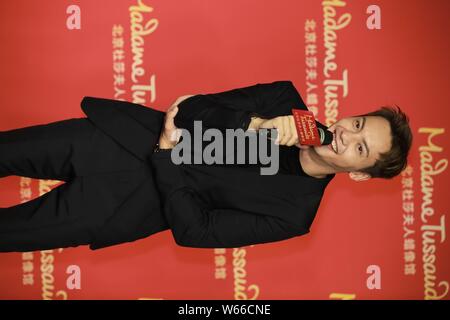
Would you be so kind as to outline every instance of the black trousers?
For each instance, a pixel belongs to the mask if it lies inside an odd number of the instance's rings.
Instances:
[[[39,179],[52,179],[66,182],[39,197],[29,201],[6,208],[0,208],[0,252],[20,252],[79,246],[89,244],[98,229],[127,195],[132,192],[143,173],[145,163],[121,147],[111,138],[99,129],[87,118],[75,118],[6,131],[0,131],[0,177],[14,175]]]

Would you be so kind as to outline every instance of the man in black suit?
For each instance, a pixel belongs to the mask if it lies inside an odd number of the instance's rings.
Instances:
[[[341,119],[328,129],[334,133],[334,141],[330,146],[309,147],[299,146],[291,113],[291,108],[308,109],[291,81],[276,81],[210,94],[201,94],[182,97],[165,113],[133,103],[99,98],[85,97],[80,105],[88,118],[77,118],[41,125],[0,132],[0,177],[10,175],[61,180],[66,182],[38,198],[9,208],[0,208],[0,252],[27,251],[87,245],[93,250],[140,239],[170,228],[176,243],[181,246],[204,248],[235,247],[283,240],[308,233],[327,185],[338,172],[347,172],[353,180],[360,181],[372,178],[393,178],[405,168],[412,138],[406,115],[398,109],[386,108],[364,115]],[[281,165],[277,175],[260,175],[260,165],[222,165],[174,164],[171,159],[172,149],[179,141],[175,133],[181,128],[191,132],[195,120],[201,120],[204,128],[255,130],[266,128],[278,128]]]

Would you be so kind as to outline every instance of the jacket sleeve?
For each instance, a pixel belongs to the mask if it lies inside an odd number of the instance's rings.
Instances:
[[[247,130],[252,116],[269,119],[279,115],[286,115],[291,114],[290,108],[295,107],[303,109],[307,109],[302,100],[299,94],[291,81],[277,81],[270,83],[260,83],[250,86],[232,89],[224,92],[194,95],[181,102],[178,106],[179,109],[173,121],[177,127],[192,130],[194,120],[202,120],[202,127],[209,128],[226,129],[226,128]]]
[[[309,232],[309,230],[302,230],[280,218],[248,212],[231,208],[209,208],[203,205],[197,192],[186,184],[183,179],[183,174],[178,166],[172,163],[169,150],[152,154],[152,164],[156,171],[155,178],[162,196],[164,205],[164,213],[176,243],[180,246],[202,248],[234,248],[254,244],[271,242],[283,240]]]

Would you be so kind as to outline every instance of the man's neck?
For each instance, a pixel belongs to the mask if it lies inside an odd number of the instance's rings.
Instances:
[[[301,164],[303,171],[307,174],[315,178],[321,179],[326,177],[326,175],[335,173],[335,171],[330,167],[320,163],[314,156],[313,152],[312,147],[307,149],[299,149],[299,160]]]

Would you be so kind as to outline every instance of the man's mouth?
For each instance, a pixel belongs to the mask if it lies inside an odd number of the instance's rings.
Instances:
[[[337,154],[338,152],[336,140],[336,133],[334,130],[333,135],[333,139],[331,144],[329,145],[331,150]]]

